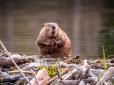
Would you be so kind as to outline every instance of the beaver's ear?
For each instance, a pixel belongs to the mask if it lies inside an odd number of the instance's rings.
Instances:
[[[46,26],[47,23],[43,23],[43,27]]]
[[[45,23],[41,24],[42,26],[43,27],[47,24]]]

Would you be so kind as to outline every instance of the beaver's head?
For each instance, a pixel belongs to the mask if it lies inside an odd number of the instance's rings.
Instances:
[[[59,27],[57,23],[45,23],[43,29],[45,30],[46,36],[52,38],[57,36]]]

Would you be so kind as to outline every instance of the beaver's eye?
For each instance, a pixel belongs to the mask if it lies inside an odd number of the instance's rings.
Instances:
[[[55,26],[52,26],[52,29],[55,30]]]

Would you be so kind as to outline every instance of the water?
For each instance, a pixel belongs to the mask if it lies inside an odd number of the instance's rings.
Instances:
[[[89,56],[94,56],[99,55],[99,49],[105,41],[103,41],[105,37],[103,36],[107,34],[106,33],[102,35],[102,32],[104,29],[102,25],[103,20],[102,18],[102,14],[104,9],[101,0],[92,1],[90,0],[85,1],[79,0],[60,0],[62,1],[56,0],[22,0],[24,1],[18,0],[2,0],[4,1],[0,1],[0,38],[6,46],[9,51],[13,52],[26,54],[30,55],[35,54],[39,55],[39,49],[35,43],[36,37],[37,39],[38,34],[42,27],[43,23],[48,22],[57,22],[63,30],[67,33],[70,38],[72,43],[73,53],[74,55]],[[111,46],[114,46],[112,43]],[[108,39],[107,37],[106,40]]]

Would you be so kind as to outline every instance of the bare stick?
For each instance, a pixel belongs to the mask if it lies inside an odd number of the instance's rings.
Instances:
[[[8,52],[6,48],[0,39],[0,43],[4,51]]]
[[[11,59],[16,68],[19,70],[22,75],[27,81],[30,85],[31,85],[30,81],[29,80],[21,70],[15,62],[11,56],[11,53],[9,52],[8,51],[0,39],[0,43],[3,49]]]
[[[9,74],[17,73],[21,72],[19,70],[16,70],[12,71],[8,71]],[[24,73],[29,74],[33,74],[29,71],[21,71]]]
[[[59,79],[62,80],[64,79],[62,79],[57,67],[55,67],[55,69]]]
[[[68,73],[67,74],[63,76],[63,80],[65,80],[72,76],[73,74],[77,72],[77,69],[74,69]]]

